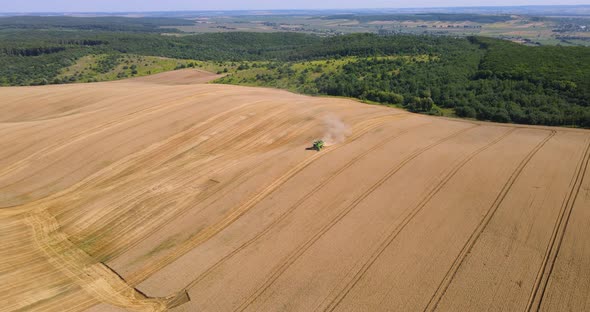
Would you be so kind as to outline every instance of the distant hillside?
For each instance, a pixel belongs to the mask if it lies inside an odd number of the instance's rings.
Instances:
[[[129,18],[112,16],[98,17],[82,17],[60,16],[13,16],[11,17],[4,17],[0,18],[0,30],[5,29],[17,29],[21,30],[25,29],[44,30],[50,29],[57,30],[61,29],[82,30],[109,31],[163,32],[160,27],[167,26],[179,26],[194,25],[192,21],[183,19],[158,17]],[[174,30],[166,30],[166,32],[176,31]]]
[[[329,37],[290,33],[222,33],[176,36],[136,32],[64,31],[33,31],[19,30],[0,32],[0,85],[25,85],[118,79],[189,66],[201,67],[227,74],[220,82],[226,83],[276,87],[307,94],[345,96],[378,103],[396,105],[415,112],[439,115],[450,115],[502,122],[590,127],[590,47],[531,47],[505,41],[480,37],[458,38],[417,35],[391,35],[357,34]],[[164,61],[141,56],[163,57],[177,59]]]
[[[420,13],[416,14],[348,14],[332,15],[324,17],[324,19],[345,19],[356,20],[360,22],[387,21],[430,21],[453,22],[460,22],[467,21],[479,23],[495,23],[508,21],[512,19],[512,17],[508,15],[492,15],[470,14],[431,13],[430,13]]]

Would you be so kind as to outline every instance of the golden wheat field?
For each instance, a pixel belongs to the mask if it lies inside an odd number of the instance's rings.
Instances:
[[[0,88],[0,311],[539,311],[590,311],[590,131],[554,128],[505,125],[430,117],[344,99],[303,96],[277,90],[203,83],[216,76],[190,69],[136,79],[102,83]],[[308,150],[313,139],[325,138],[329,146],[320,152]]]

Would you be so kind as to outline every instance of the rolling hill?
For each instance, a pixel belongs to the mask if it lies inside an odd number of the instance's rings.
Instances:
[[[590,253],[590,210],[590,132],[586,130],[499,124],[427,116],[346,99],[310,97],[272,89],[203,83],[219,76],[190,69],[113,82],[2,88],[0,97],[0,250],[0,311],[277,311],[416,311],[526,310],[530,311],[585,310],[589,309]],[[306,150],[314,139],[324,138],[329,146],[321,152]]]

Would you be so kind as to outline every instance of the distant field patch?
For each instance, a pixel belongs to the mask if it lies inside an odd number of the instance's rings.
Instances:
[[[204,63],[198,61],[149,56],[131,55],[88,55],[81,58],[74,64],[62,70],[62,73],[56,78],[62,82],[90,82],[107,81],[127,78],[132,77],[139,77],[187,67],[202,67]]]

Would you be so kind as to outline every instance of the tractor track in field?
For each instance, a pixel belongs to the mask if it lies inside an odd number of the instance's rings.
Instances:
[[[10,88],[0,94],[0,108],[4,121],[0,125],[0,223],[0,311],[240,311],[299,310],[321,311],[405,309],[422,311],[457,310],[484,305],[478,297],[509,310],[545,311],[559,307],[583,309],[588,294],[583,274],[590,255],[585,253],[584,218],[590,178],[590,134],[588,130],[493,123],[420,115],[393,108],[362,104],[349,99],[310,97],[272,89],[201,84],[198,79],[216,76],[186,69],[136,81]],[[315,140],[330,142],[332,134],[338,141],[317,152],[306,148]],[[490,281],[509,287],[498,292],[488,286]],[[497,233],[501,241],[487,239]]]
[[[159,269],[173,262],[178,258],[209,239],[229,226],[245,213],[293,177],[319,158],[324,156],[328,152],[334,151],[356,140],[368,132],[380,126],[385,122],[399,119],[401,117],[405,117],[411,114],[401,113],[400,114],[388,115],[376,117],[367,121],[367,125],[360,124],[358,129],[354,129],[352,136],[343,144],[327,148],[325,153],[317,153],[304,160],[284,174],[236,209],[233,210],[221,220],[214,225],[204,230],[189,240],[182,243],[176,250],[140,271],[133,274],[128,278],[129,283],[136,285],[151,275]]]
[[[152,153],[156,150],[185,136],[198,129],[213,123],[222,118],[230,116],[245,107],[258,103],[263,101],[256,101],[243,104],[213,116],[205,120],[162,141],[156,142],[149,146],[129,155],[106,167],[92,174],[80,181],[59,192],[40,198],[32,202],[22,205],[17,205],[0,208],[0,216],[7,216],[20,214],[39,206],[53,199],[59,198],[64,196],[91,183],[102,176],[107,172],[111,175],[113,170],[124,170],[124,168],[129,162],[136,161],[142,157]]]
[[[86,304],[92,305],[94,303],[89,303],[87,302]],[[132,155],[135,156],[137,156],[137,154]],[[227,168],[226,166],[225,168]],[[294,131],[294,133],[295,133],[295,132]],[[161,143],[161,142],[160,141],[160,143]],[[244,172],[244,174],[245,174],[245,173]]]
[[[502,187],[496,198],[486,213],[457,256],[454,261],[430,299],[423,311],[435,311],[459,269],[484,230],[487,226],[497,210],[504,200],[512,187],[529,162],[546,143],[556,135],[557,130],[548,130],[550,133],[525,156]]]
[[[253,135],[249,140],[247,146],[241,148],[231,153],[224,153],[224,159],[228,160],[228,165],[208,173],[210,175],[226,170],[239,164],[234,160],[247,155],[245,149],[250,146],[255,146],[259,138]],[[241,178],[250,174],[256,170],[257,166],[253,166],[241,171],[232,178],[230,184],[226,185],[222,185],[210,191],[203,193],[203,196],[198,199],[198,202],[203,202],[211,198],[224,188],[229,188],[234,185],[238,185],[242,182]],[[126,236],[126,241],[134,241],[134,243],[124,248],[109,256],[115,257],[134,247],[162,228],[166,226],[169,222],[163,222],[152,230],[140,233],[143,238],[136,241],[130,236]],[[185,213],[192,208],[188,206],[183,209],[173,211],[171,216],[163,216],[162,218],[173,220]],[[238,140],[236,136],[232,136],[224,141],[217,143],[215,148],[207,153],[214,154],[220,150],[222,146],[234,140]],[[298,127],[296,131],[292,131],[289,136],[280,140],[288,140],[293,137],[311,127],[311,124],[306,127]],[[254,130],[255,134],[263,134],[263,131],[254,125],[248,129],[239,133],[238,135],[243,135],[247,132]],[[127,230],[134,227],[134,222],[128,222],[126,226],[119,231],[123,233]],[[284,120],[279,126],[288,123],[289,118],[283,118]],[[117,244],[111,244],[108,249],[116,249]],[[110,219],[115,220],[119,217],[114,216]],[[176,177],[174,175],[168,179],[171,180]],[[202,166],[206,166],[208,162],[205,162]],[[272,115],[270,117],[266,119],[272,119]],[[213,204],[217,201],[214,201],[210,204]],[[140,224],[140,221],[135,222]],[[88,234],[93,236],[93,233]]]
[[[99,301],[103,302],[132,311],[163,311],[188,301],[187,293],[182,292],[166,298],[149,298],[129,285],[117,274],[104,264],[97,262],[90,256],[71,243],[65,234],[60,231],[60,226],[56,219],[43,209],[30,212],[25,218],[25,222],[32,227],[34,240],[38,247],[51,261],[52,265],[67,276],[91,296]]]
[[[65,138],[56,142],[55,143],[27,156],[8,167],[4,168],[0,171],[0,176],[3,176],[13,171],[18,169],[18,167],[40,155],[46,155],[56,151],[88,137],[108,130],[125,123],[136,120],[142,117],[172,108],[189,104],[183,101],[192,98],[196,98],[211,92],[202,92],[204,93],[194,94],[183,98],[169,101],[163,104],[169,103],[169,105],[162,105],[162,103],[155,104],[152,106],[132,112],[103,124],[84,130],[71,137]],[[8,155],[9,157],[13,155]],[[15,152],[19,153],[20,151]]]
[[[230,185],[224,185],[225,188],[229,188],[233,185],[238,185],[242,182],[240,179],[256,170],[256,167],[250,167],[243,171],[237,176],[232,179]],[[140,233],[145,238],[130,246],[127,247],[123,250],[118,252],[117,254],[113,255],[115,257],[135,246],[155,232],[164,227],[168,223],[164,223],[154,229],[146,233]],[[213,189],[198,200],[199,202],[203,202],[215,195],[219,195],[216,193],[224,188],[221,186],[219,188]],[[288,141],[289,139],[297,134],[297,132],[302,132],[306,130],[301,127],[297,127],[297,125],[293,126],[298,130],[293,132],[286,138],[280,139]],[[174,215],[168,219],[172,220],[180,216],[192,207],[187,207],[186,209],[175,211]],[[217,202],[217,199],[209,204],[211,205]],[[229,166],[225,166],[222,170],[226,170]],[[240,155],[236,153],[235,157],[239,157]],[[255,138],[253,141],[254,142],[258,141]],[[109,248],[114,248],[110,244]],[[219,196],[220,199],[224,196]],[[234,163],[235,166],[238,163]]]
[[[547,247],[543,261],[536,278],[535,283],[530,295],[526,309],[526,311],[539,311],[543,303],[544,295],[560,251],[561,247],[569,222],[571,215],[580,191],[590,160],[590,142],[589,142],[577,166],[577,170],[572,178],[573,184],[568,196],[565,199],[555,224],[550,241]]]
[[[294,211],[310,197],[322,189],[335,178],[370,153],[384,146],[390,142],[409,132],[410,130],[425,125],[421,124],[401,131],[385,139],[364,152],[356,156],[335,172],[322,181],[322,182],[304,195],[296,202],[284,212],[275,219],[260,232],[250,239],[223,257],[215,263],[184,288],[188,290],[205,278],[212,272],[219,267],[225,262],[247,247],[251,245],[271,230],[277,224],[293,213]]]
[[[441,144],[470,130],[480,126],[481,125],[477,124],[457,131],[433,143],[414,152],[388,171],[383,177],[366,190],[350,204],[342,210],[307,241],[299,246],[274,268],[268,279],[247,299],[234,311],[243,311],[270,287],[287,268],[291,265],[322,236],[357,206],[361,202],[388,180],[392,176],[413,160],[425,152]]]
[[[133,124],[129,126],[109,135],[109,136],[101,138],[100,141],[106,141],[110,137],[118,134],[134,127]],[[81,141],[81,140],[90,136],[95,135],[102,132],[109,130],[105,128],[76,139],[76,141]],[[30,177],[23,177],[20,179],[9,184],[1,186],[0,190],[4,189],[10,186],[23,181]],[[114,128],[118,126],[122,125],[128,122],[130,120],[124,120],[121,122],[110,126],[107,128]],[[51,153],[55,152],[60,149],[64,148],[64,147],[73,143],[73,141],[69,141],[64,144],[66,145],[59,146],[57,150],[55,149],[51,151]],[[61,161],[58,159],[50,163],[46,166],[42,170],[55,164],[55,163]],[[79,149],[73,151],[69,154],[64,156],[67,157],[80,151]],[[81,168],[85,166],[85,164],[81,164],[78,168],[70,171],[75,172],[76,170]],[[124,146],[130,142],[121,142],[118,146]],[[252,102],[241,106],[238,109],[244,106],[247,106],[251,104],[256,104],[256,102]],[[135,116],[134,119],[142,118],[143,116]],[[223,112],[222,114],[216,115],[214,117],[221,115],[227,115]],[[191,131],[189,130],[183,131],[179,134],[183,134],[187,131]],[[37,189],[29,191],[29,193],[36,191]],[[153,132],[157,132],[157,129],[151,131]],[[143,151],[141,150],[136,153],[140,153]],[[165,139],[164,141],[166,142],[169,140]],[[201,127],[205,125],[200,124]],[[177,135],[173,135],[174,138]],[[152,113],[151,111],[147,114]],[[133,141],[134,139],[128,140]],[[157,142],[153,144],[158,144]],[[42,189],[43,187],[38,188]]]
[[[386,231],[390,234],[382,242],[377,249],[361,267],[361,268],[345,286],[334,298],[323,311],[333,311],[356,285],[381,255],[391,244],[404,229],[412,220],[434,197],[465,165],[478,155],[503,140],[517,130],[517,128],[511,128],[494,140],[482,147],[474,151],[468,155],[452,168],[440,182],[405,216],[401,223],[394,227],[391,231]]]
[[[31,128],[42,125],[42,122],[59,118],[67,117],[72,115],[62,116],[55,118],[42,119],[22,121],[10,122],[0,122],[0,125],[6,124],[15,125],[26,123],[38,123],[28,128]],[[22,149],[8,155],[7,157],[10,157],[22,152],[26,149],[30,147],[35,144],[33,144],[26,146]],[[129,116],[140,112],[153,107],[148,107],[138,111],[132,112],[118,119],[122,120],[127,116]],[[27,135],[34,136],[46,130],[42,128],[30,133],[27,133]],[[101,108],[88,112],[84,112],[80,114],[95,113],[108,110],[105,108]],[[133,96],[127,96],[119,99],[121,101],[133,98]],[[100,125],[90,129],[86,129],[85,131],[90,131],[100,128]],[[59,143],[67,142],[68,139],[63,139],[56,142]],[[100,100],[92,104],[95,105],[99,104],[104,100]],[[112,121],[107,122],[102,125],[109,125]],[[73,138],[77,138],[76,134]],[[12,143],[10,140],[8,143]],[[29,156],[34,156],[33,154]],[[37,152],[34,154],[38,154]]]
[[[30,210],[32,206],[38,206],[53,199],[61,197],[77,189],[81,188],[102,175],[106,172],[110,172],[129,163],[130,162],[148,154],[159,148],[196,130],[207,125],[212,124],[217,120],[232,114],[244,107],[255,104],[262,101],[256,101],[254,102],[249,102],[215,115],[205,120],[162,141],[158,142],[136,152],[126,156],[114,163],[92,174],[80,181],[59,192],[43,197],[26,204],[3,207],[0,210],[0,216],[5,216],[16,215]]]

